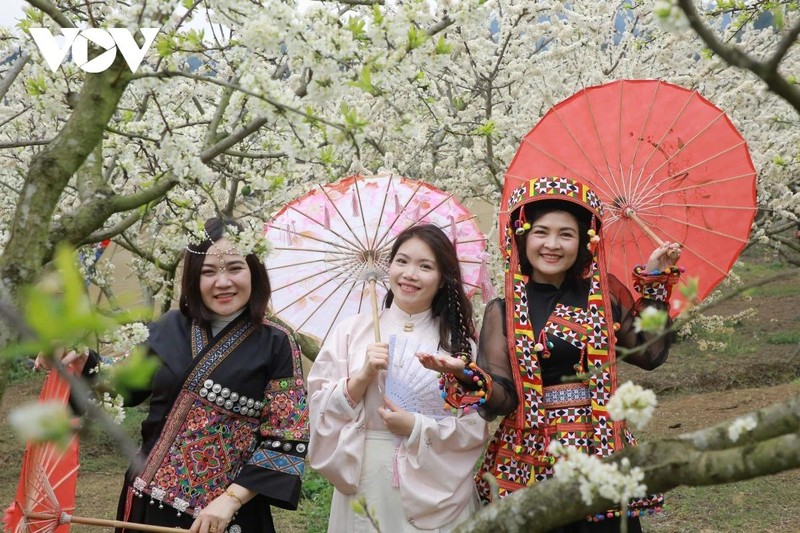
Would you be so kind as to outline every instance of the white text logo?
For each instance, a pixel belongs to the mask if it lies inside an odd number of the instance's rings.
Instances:
[[[59,46],[49,29],[43,28],[30,28],[30,32],[36,44],[49,67],[54,72],[59,68],[71,47],[73,60],[83,71],[91,73],[99,73],[110,67],[116,58],[116,50],[120,51],[131,71],[135,72],[154,40],[158,32],[158,28],[143,28],[139,30],[144,38],[144,44],[140,49],[128,28],[110,28],[106,29],[92,28],[82,30],[75,28],[61,28],[64,39],[63,45]],[[106,51],[88,61],[88,44],[89,40]]]

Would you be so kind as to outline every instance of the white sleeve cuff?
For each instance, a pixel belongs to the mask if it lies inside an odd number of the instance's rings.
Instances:
[[[345,390],[347,378],[340,380],[333,392],[331,398],[331,402],[335,410],[354,420],[355,420],[363,409],[363,404],[362,402],[352,405],[348,396]]]
[[[412,413],[414,417],[414,425],[411,434],[407,437],[406,444],[408,446],[414,446],[419,440],[421,435],[422,429],[422,421],[423,415],[416,413]]]

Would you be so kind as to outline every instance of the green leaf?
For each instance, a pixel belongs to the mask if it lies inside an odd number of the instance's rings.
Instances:
[[[487,122],[471,131],[470,133],[475,134],[480,136],[489,137],[493,135],[496,129],[496,123],[492,120],[487,121]]]
[[[160,57],[167,57],[172,54],[176,51],[176,44],[171,36],[164,35],[159,37],[156,42],[156,51]]]
[[[420,29],[415,26],[411,26],[408,31],[408,42],[406,46],[407,52],[415,49],[422,45],[428,39],[428,35],[425,31]]]
[[[335,160],[333,146],[328,145],[323,147],[320,151],[320,158],[321,162],[327,165],[333,164]]]
[[[46,80],[42,77],[33,77],[35,78],[30,78],[25,81],[25,89],[28,94],[33,96],[37,96],[45,94],[46,88]]]
[[[679,291],[681,294],[687,301],[695,303],[698,298],[699,292],[699,277],[691,277],[683,280],[678,286]]]
[[[354,499],[351,503],[352,510],[353,510],[355,514],[362,516],[366,515],[365,510],[365,509],[360,499]]]
[[[347,28],[352,34],[354,39],[361,41],[369,40],[366,34],[365,25],[366,25],[364,20],[354,17],[350,17],[347,22]]]
[[[784,11],[781,6],[777,6],[772,9],[772,13],[774,17],[774,23],[777,29],[780,30],[784,28],[785,24]]]
[[[374,96],[378,96],[384,93],[383,91],[372,83],[371,76],[371,65],[368,63],[362,68],[356,81],[349,82],[349,85],[356,87]]]
[[[435,48],[435,53],[439,55],[443,55],[451,53],[453,48],[451,44],[447,43],[444,38],[444,36],[440,36]]]
[[[153,376],[160,366],[160,360],[156,357],[151,357],[147,355],[143,349],[136,349],[124,360],[110,367],[108,371],[108,377],[110,380],[112,390],[120,392],[147,388],[150,384]]]
[[[359,117],[356,110],[350,107],[346,102],[342,102],[340,109],[344,119],[347,126],[354,129],[359,130],[368,124],[368,121],[360,118]]]
[[[381,10],[380,5],[376,3],[372,7],[372,14],[373,22],[377,25],[381,25],[385,18]]]

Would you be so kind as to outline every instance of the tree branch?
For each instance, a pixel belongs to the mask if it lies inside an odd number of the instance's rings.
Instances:
[[[224,138],[209,148],[200,153],[200,158],[203,163],[207,163],[233,146],[237,144],[255,132],[269,121],[265,118],[260,117],[255,119],[249,124]]]
[[[25,65],[30,59],[30,55],[26,52],[22,51],[14,63],[0,82],[0,101],[4,98],[13,83],[22,70]]]
[[[455,23],[456,21],[446,16],[441,20],[426,30],[426,34],[429,36],[433,36],[446,29]]]
[[[32,140],[18,141],[6,142],[0,143],[0,149],[17,148],[31,146],[38,146],[47,145],[51,143],[53,139],[44,139],[40,140]]]
[[[788,52],[790,48],[794,45],[800,33],[800,22],[798,22],[782,39],[773,55],[767,62],[767,64],[772,71],[777,71],[780,63]]]
[[[63,28],[73,28],[77,27],[59,10],[59,8],[47,0],[26,0],[30,5],[38,9],[46,14],[60,26]]]
[[[104,240],[113,238],[129,228],[143,217],[143,210],[137,210],[129,213],[127,217],[113,226],[109,228],[93,233],[86,237],[82,242],[78,243],[79,246],[100,242]]]
[[[770,90],[785,100],[800,113],[800,89],[790,83],[777,72],[778,64],[771,64],[775,60],[780,60],[786,52],[779,49],[771,61],[766,63],[757,61],[734,46],[726,45],[719,40],[714,32],[703,23],[696,9],[692,0],[678,0],[678,4],[685,14],[692,28],[708,47],[728,64],[734,66],[751,71],[755,74],[767,85]],[[789,35],[797,35],[798,28],[794,27]],[[780,46],[791,46],[792,43],[786,43],[784,39]]]
[[[59,224],[51,231],[51,242],[66,240],[74,244],[98,241],[87,241],[87,235],[91,235],[113,214],[133,210],[162,197],[179,182],[176,178],[170,177],[161,180],[151,187],[130,195],[113,195],[109,197],[104,195],[96,195],[89,201],[83,204],[78,212],[62,218]]]
[[[223,153],[228,156],[245,158],[252,159],[277,159],[281,158],[286,157],[286,152],[265,152],[261,153],[251,152],[245,152],[233,150],[228,150]]]
[[[800,467],[800,417],[798,413],[800,397],[795,397],[785,402],[773,405],[752,414],[759,422],[756,428],[733,442],[722,425],[676,438],[643,443],[638,446],[629,447],[605,459],[605,463],[617,463],[623,471],[622,460],[627,458],[632,466],[642,468],[648,493],[659,493],[681,485],[702,486],[740,481]],[[551,479],[514,493],[486,507],[457,529],[458,533],[545,532],[598,512],[604,512],[619,505],[609,500],[599,499],[588,504],[576,496],[580,491],[580,482]],[[708,442],[719,443],[719,449],[706,450]],[[767,427],[774,422],[780,429]],[[722,439],[727,439],[725,446],[721,446]]]

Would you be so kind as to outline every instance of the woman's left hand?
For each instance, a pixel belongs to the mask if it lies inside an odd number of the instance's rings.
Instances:
[[[465,367],[465,363],[463,359],[447,355],[442,355],[419,352],[416,355],[422,366],[427,369],[443,373],[449,373],[457,375],[461,375]]]
[[[647,273],[651,273],[656,271],[663,272],[667,267],[674,266],[680,258],[681,252],[681,243],[665,242],[652,252],[645,268]]]
[[[234,514],[240,507],[239,502],[235,499],[223,493],[208,504],[194,521],[189,531],[192,533],[224,533]]]
[[[385,407],[379,407],[378,412],[383,419],[387,429],[393,434],[401,436],[409,436],[413,431],[415,420],[413,415],[394,404],[391,400],[384,396]]]

